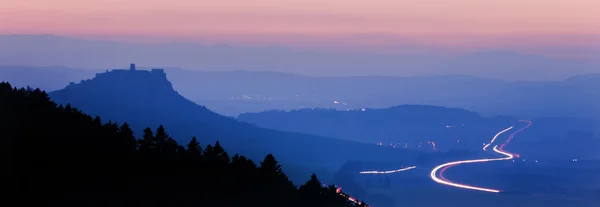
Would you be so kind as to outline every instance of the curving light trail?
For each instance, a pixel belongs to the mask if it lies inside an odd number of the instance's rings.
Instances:
[[[486,144],[483,148],[484,151],[486,151],[486,150],[497,138],[497,137],[507,131],[511,130],[514,127],[512,126],[498,133],[494,136],[490,142],[491,143]]]
[[[515,135],[528,128],[532,125],[532,122],[528,120],[519,120],[519,122],[527,122],[528,124],[528,125],[518,130],[510,135],[506,142],[502,144],[499,148],[500,151],[503,151],[503,147],[509,143]]]
[[[362,171],[358,173],[360,174],[388,174],[400,172],[409,170],[414,169],[417,167],[415,166],[410,166],[412,167],[408,167],[394,170],[386,171]]]
[[[498,150],[497,145],[492,149],[496,152],[506,156],[502,158],[486,159],[469,160],[459,161],[452,162],[443,164],[436,167],[431,171],[430,176],[435,182],[442,184],[460,188],[490,192],[497,193],[501,190],[486,188],[478,187],[461,184],[451,182],[442,177],[442,179],[437,177],[437,171],[443,168],[454,166],[460,164],[475,163],[495,161],[505,160],[509,160],[515,157],[511,154]]]
[[[493,149],[495,152],[506,156],[502,158],[482,159],[470,160],[456,161],[447,163],[437,166],[431,171],[430,175],[431,179],[438,183],[445,185],[461,188],[482,191],[487,192],[498,193],[501,191],[496,189],[486,188],[479,187],[456,183],[450,181],[444,178],[441,174],[449,167],[461,164],[472,163],[477,163],[494,161],[507,160],[513,159],[515,157],[511,154],[498,149],[498,144]],[[493,143],[496,138],[502,134],[512,129],[514,127],[512,126],[505,129],[496,134],[490,143]],[[442,169],[440,173],[440,178],[437,177],[437,172]],[[483,149],[485,150],[489,144]]]

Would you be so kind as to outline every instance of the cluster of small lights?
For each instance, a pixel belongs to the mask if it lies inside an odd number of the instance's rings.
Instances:
[[[404,146],[404,148],[408,148],[408,143],[396,143],[399,144],[397,145],[393,143],[389,143],[389,146],[393,148],[395,148],[399,145],[405,145]],[[427,144],[432,146],[433,151],[437,151],[437,145],[432,141],[428,141]],[[423,149],[423,142],[419,142],[417,145],[417,148],[422,149]],[[381,142],[377,142],[376,145],[379,146],[383,146],[383,143]]]
[[[274,97],[266,95],[252,94],[244,94],[237,96],[227,98],[230,100],[266,100],[270,101],[275,100],[285,100],[297,98],[305,98],[309,96],[305,95],[293,94],[295,95],[289,95],[278,97]],[[347,103],[340,102],[338,101],[334,101],[334,104],[340,104],[347,105]],[[312,96],[316,96],[318,94],[311,94]]]
[[[540,161],[538,160],[534,160],[535,163],[538,163]],[[526,162],[526,159],[522,159],[522,162]],[[515,161],[516,160],[512,160],[513,164]]]
[[[347,103],[338,101],[336,99],[335,101],[334,99],[333,104],[337,104],[348,105]]]
[[[274,100],[279,100],[276,98],[268,97],[264,97],[260,95],[251,95],[243,94],[238,97],[230,97],[229,100],[266,100],[270,101],[276,99]],[[280,100],[284,100],[288,98],[286,97],[282,97],[278,99]]]

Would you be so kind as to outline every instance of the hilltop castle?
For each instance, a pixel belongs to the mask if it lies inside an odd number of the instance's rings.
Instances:
[[[133,63],[132,63],[127,71],[127,69],[114,69],[110,71],[111,72],[128,72],[126,71],[132,72],[136,72],[141,71],[136,69],[136,65]],[[152,73],[161,74],[165,74],[164,69],[160,69],[156,68],[155,69],[151,69],[150,72]],[[106,73],[108,73],[109,72],[107,69]],[[144,71],[145,70],[141,70],[142,71]]]
[[[128,69],[118,69],[106,70],[106,72],[100,73],[96,73],[94,79],[100,78],[102,79],[110,77],[111,78],[128,78],[143,77],[147,77],[162,78],[166,79],[166,74],[163,69],[158,68],[154,68],[150,70],[138,70],[137,71],[136,66],[133,62]],[[90,79],[86,80],[83,80],[79,83],[84,83],[90,80]],[[70,81],[70,85],[74,85],[75,83]]]
[[[108,70],[107,69],[105,73],[98,73],[97,72],[96,77],[104,76],[113,73],[117,73],[121,74],[125,73],[130,74],[138,74],[149,73],[161,76],[165,76],[166,78],[166,72],[165,74],[164,69],[155,68],[150,70],[151,71],[145,70],[136,70],[136,65],[133,63],[131,63],[129,69],[114,69],[110,71]]]

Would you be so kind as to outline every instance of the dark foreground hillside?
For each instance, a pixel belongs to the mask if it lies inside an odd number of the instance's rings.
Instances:
[[[37,89],[16,89],[5,83],[0,83],[0,157],[2,198],[0,202],[4,206],[111,206],[116,205],[139,206],[324,206],[355,206],[337,193],[335,187],[324,188],[314,174],[308,182],[298,188],[289,181],[274,156],[268,154],[260,164],[239,155],[229,156],[219,143],[202,147],[194,138],[184,147],[171,138],[162,126],[154,131],[149,128],[145,129],[142,137],[137,139],[127,124],[102,123],[99,117],[93,118],[69,106],[58,106],[50,100],[46,93]]]

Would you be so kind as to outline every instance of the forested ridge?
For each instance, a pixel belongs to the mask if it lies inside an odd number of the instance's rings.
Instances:
[[[3,195],[0,203],[11,206],[23,206],[35,204],[45,206],[105,206],[110,205],[151,206],[313,206],[343,207],[356,205],[337,193],[335,186],[323,187],[314,174],[306,183],[298,187],[289,181],[275,157],[269,153],[262,161],[257,163],[241,155],[230,156],[219,142],[202,146],[195,137],[184,146],[176,142],[162,125],[154,130],[146,128],[141,137],[136,137],[127,123],[119,124],[111,122],[103,123],[99,117],[94,118],[68,105],[64,106],[55,104],[43,90],[27,88],[18,89],[3,81],[0,85],[0,154]]]

